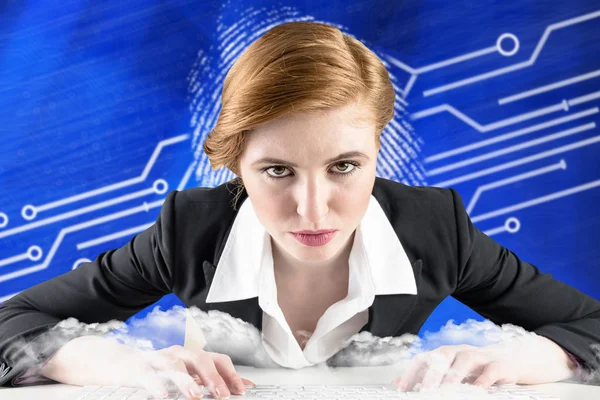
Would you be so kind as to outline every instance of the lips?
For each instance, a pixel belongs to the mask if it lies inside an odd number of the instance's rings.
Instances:
[[[292,233],[297,234],[313,234],[311,235],[323,234],[333,232],[336,230],[334,229],[322,229],[316,231],[306,230],[296,231]]]
[[[304,245],[314,247],[323,246],[330,242],[333,238],[337,232],[337,230],[322,230],[323,233],[316,234],[292,232],[291,234],[295,237],[294,238]],[[301,232],[316,232],[314,231],[298,231]]]

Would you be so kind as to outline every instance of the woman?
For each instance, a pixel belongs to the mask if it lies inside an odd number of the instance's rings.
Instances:
[[[251,45],[233,66],[225,79],[219,120],[203,145],[214,171],[224,165],[237,175],[238,192],[234,193],[231,181],[215,188],[198,188],[168,193],[156,223],[121,248],[100,254],[95,261],[22,292],[0,306],[0,355],[11,370],[1,383],[21,374],[29,364],[17,338],[30,340],[40,354],[36,361],[42,375],[56,381],[81,385],[130,385],[156,371],[163,371],[191,399],[202,384],[217,398],[244,392],[244,384],[227,356],[178,346],[143,354],[97,336],[76,332],[64,333],[61,343],[44,346],[41,334],[68,316],[87,323],[124,320],[169,293],[174,293],[188,306],[223,311],[254,325],[265,334],[263,344],[271,359],[283,367],[297,368],[325,361],[341,349],[351,335],[364,330],[381,337],[415,334],[442,299],[450,295],[497,323],[514,323],[538,334],[526,340],[483,347],[449,346],[432,351],[447,361],[447,370],[428,368],[428,358],[416,356],[406,374],[397,383],[402,389],[460,382],[469,374],[476,374],[475,384],[553,382],[571,377],[577,366],[594,367],[594,355],[588,344],[600,341],[600,302],[550,277],[490,239],[471,224],[459,195],[452,189],[407,186],[374,176],[382,130],[393,117],[395,94],[384,65],[364,45],[326,24],[297,22],[276,26]],[[152,391],[163,389],[159,381],[150,382]],[[515,359],[522,354],[533,354],[542,358]]]

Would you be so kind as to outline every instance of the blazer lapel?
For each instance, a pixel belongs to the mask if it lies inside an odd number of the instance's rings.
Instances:
[[[373,303],[369,310],[369,318],[368,322],[360,331],[370,331],[374,336],[381,337],[396,336],[409,315],[416,302],[418,295],[408,294],[394,294],[392,295],[376,295]],[[422,260],[418,259],[412,263],[412,266],[418,292],[422,269]]]
[[[252,298],[226,302],[206,303],[207,309],[221,311],[230,314],[232,317],[239,318],[247,322],[253,324],[260,332],[262,329],[262,311],[258,302],[258,297],[254,297]],[[202,265],[205,279],[206,281],[206,296],[208,293],[208,288],[210,288],[216,269],[215,265],[208,261],[204,261]]]

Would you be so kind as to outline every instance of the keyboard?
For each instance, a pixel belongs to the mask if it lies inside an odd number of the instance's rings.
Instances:
[[[448,385],[435,389],[422,389],[418,391],[404,392],[398,391],[395,385],[391,384],[377,385],[372,384],[362,385],[345,385],[258,385],[254,387],[248,387],[245,396],[231,395],[230,399],[268,400],[272,399],[283,400],[288,399],[311,400],[360,400],[371,399],[392,400],[397,399],[418,400],[422,399],[475,400],[559,400],[558,398],[531,389],[526,386],[510,385],[498,385],[485,389],[465,384]],[[131,400],[153,399],[145,389],[125,387],[95,386],[85,386],[67,400]],[[172,387],[166,399],[177,400],[187,399]],[[204,388],[204,399],[213,399],[208,390]]]

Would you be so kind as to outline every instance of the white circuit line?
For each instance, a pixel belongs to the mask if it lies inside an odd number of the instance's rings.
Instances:
[[[194,162],[191,162],[177,188],[179,191],[183,190],[186,186],[196,166],[196,161],[192,161]]]
[[[415,113],[410,116],[413,120],[419,119],[446,111],[453,115],[457,118],[481,133],[487,132],[504,127],[549,114],[560,111],[568,111],[568,105],[566,101],[550,106],[545,107],[529,112],[521,114],[486,125],[482,125],[455,108],[449,104],[445,104],[437,106]]]
[[[447,66],[455,64],[492,53],[497,52],[497,46],[491,46],[486,48],[468,53],[422,67],[416,68],[411,67],[392,56],[386,56],[386,59],[390,61],[392,64],[413,75],[417,75],[443,68]]]
[[[596,127],[596,123],[592,122],[587,124],[572,128],[548,135],[512,146],[507,147],[491,152],[487,153],[458,162],[434,169],[426,172],[426,176],[434,176],[455,170],[463,167],[509,154],[538,145],[593,129]]]
[[[483,126],[449,104],[445,104],[420,111],[411,115],[411,119],[418,119],[426,117],[446,111],[450,113],[470,126],[482,133],[486,132],[534,118],[562,110],[568,112],[571,106],[577,105],[600,98],[600,90],[583,96],[567,100],[565,99],[560,103],[518,115]]]
[[[417,76],[415,75],[411,75],[411,76],[402,92],[402,96],[405,98],[407,97],[415,82],[416,82]]]
[[[524,164],[572,150],[584,147],[595,143],[600,142],[600,135],[593,137],[542,152],[516,160],[478,171],[455,178],[437,183],[430,186],[446,187],[472,180],[477,178]]]
[[[395,92],[400,95],[395,96],[397,97],[396,98],[400,103],[406,107],[408,104],[404,98],[403,99],[404,94],[404,90],[399,88],[395,83],[396,79],[396,78],[393,74],[389,73],[391,83],[394,88]]]
[[[600,98],[600,91],[598,91],[582,96],[578,97],[568,101],[568,105],[571,106],[581,104],[585,102],[587,102],[598,99]]]
[[[534,65],[551,32],[565,27],[577,24],[596,18],[600,17],[600,10],[577,17],[549,25],[544,32],[529,60],[515,64],[511,66],[505,67],[472,77],[424,91],[423,94],[426,97],[430,96],[488,79],[515,71]]]
[[[466,61],[492,53],[498,52],[497,46],[490,46],[490,47],[475,51],[432,64],[418,68],[409,67],[408,65],[392,56],[386,55],[385,59],[397,67],[411,74],[410,78],[404,89],[400,90],[404,98],[407,97],[419,74],[421,74],[462,62]]]
[[[483,232],[485,234],[489,236],[505,232],[513,233],[513,234],[519,231],[521,227],[521,223],[517,218],[513,217],[509,217],[502,226],[491,229]]]
[[[520,203],[476,216],[471,219],[473,223],[483,221],[497,216],[516,211],[538,205],[584,191],[592,189],[600,186],[600,180],[597,180],[580,185],[567,189]]]
[[[92,220],[81,223],[65,228],[60,231],[43,263],[0,276],[0,282],[2,282],[46,269],[49,265],[63,239],[67,234],[78,231],[110,221],[114,220],[140,212],[144,211],[148,212],[150,209],[161,206],[165,199],[161,199],[150,203],[145,202],[138,206],[115,213]]]
[[[143,231],[147,229],[155,223],[153,222],[141,225],[124,230],[107,235],[91,240],[77,244],[77,249],[80,250],[94,246],[116,239],[138,233]]]
[[[68,204],[84,199],[105,193],[142,182],[146,179],[149,173],[157,159],[161,151],[164,147],[184,141],[189,138],[189,134],[184,134],[175,137],[163,140],[158,143],[144,169],[140,176],[86,192],[49,203],[34,207],[39,212],[49,210],[63,205]]]
[[[483,192],[488,190],[504,186],[517,182],[525,180],[560,169],[565,170],[567,166],[565,161],[561,159],[558,163],[548,166],[510,177],[478,187],[475,193],[469,203],[466,210],[469,215],[472,211],[478,200]]]
[[[486,234],[486,235],[491,237],[492,236],[501,233],[506,232],[507,230],[503,224],[502,226],[485,231],[482,232]]]
[[[151,194],[156,193],[153,187],[145,189],[108,200],[61,214],[35,222],[0,232],[0,239],[37,228],[43,226],[44,226],[80,215],[91,212],[117,204],[123,203],[130,200]]]
[[[76,269],[78,267],[84,263],[88,262],[92,262],[90,259],[86,258],[81,258],[77,260],[73,263],[72,270]]]
[[[574,77],[550,84],[526,91],[510,96],[499,99],[498,102],[499,105],[503,105],[520,100],[551,91],[560,88],[591,79],[595,78],[600,76],[600,69],[592,72]]]
[[[492,138],[477,142],[440,153],[425,158],[425,163],[429,163],[460,154],[483,147],[520,136],[541,130],[545,128],[550,127],[598,113],[600,109],[596,107],[575,114],[562,117],[528,127],[501,135]]]
[[[7,258],[0,260],[0,267],[2,267],[21,261],[29,259],[28,253],[27,252]]]

